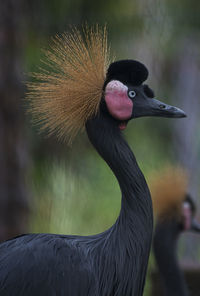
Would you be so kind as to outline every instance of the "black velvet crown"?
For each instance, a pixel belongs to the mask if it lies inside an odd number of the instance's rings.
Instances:
[[[125,84],[129,84],[137,86],[142,84],[147,78],[148,76],[148,71],[146,67],[141,63],[137,61],[133,60],[121,60],[119,61],[113,62],[109,67],[107,72],[106,81],[107,83],[112,80],[118,80]]]

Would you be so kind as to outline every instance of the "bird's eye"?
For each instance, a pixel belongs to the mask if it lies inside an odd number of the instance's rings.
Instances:
[[[136,92],[132,90],[130,91],[128,91],[128,95],[130,98],[134,98],[136,96]]]

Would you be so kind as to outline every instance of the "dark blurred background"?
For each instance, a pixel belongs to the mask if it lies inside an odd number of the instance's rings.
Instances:
[[[182,108],[189,116],[182,120],[147,118],[138,119],[130,123],[125,134],[148,181],[153,171],[160,169],[168,164],[180,165],[189,171],[189,191],[198,205],[200,205],[200,164],[200,54],[200,2],[193,0],[132,0],[109,0],[105,1],[89,0],[17,0],[0,1],[0,241],[25,232],[43,232],[85,234],[98,233],[113,224],[119,212],[120,204],[120,192],[117,182],[109,169],[93,149],[84,133],[78,136],[71,147],[57,141],[54,137],[48,139],[43,135],[38,135],[37,131],[31,124],[30,118],[26,115],[25,82],[28,78],[27,72],[36,71],[41,63],[41,48],[47,48],[52,35],[66,31],[73,25],[80,27],[83,23],[107,25],[109,42],[116,59],[138,59],[148,67],[150,73],[148,84],[154,89],[156,97]],[[179,254],[182,261],[195,263],[200,261],[200,240],[191,233],[182,236],[179,246]],[[149,295],[150,281],[147,281],[145,296]],[[153,262],[151,258],[149,269],[153,268]]]

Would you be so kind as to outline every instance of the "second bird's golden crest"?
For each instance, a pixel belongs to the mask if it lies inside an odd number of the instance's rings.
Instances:
[[[177,167],[169,166],[161,170],[154,174],[152,174],[151,179],[149,184],[152,198],[153,204],[154,215],[161,219],[168,219],[174,217],[178,218],[181,214],[181,207],[184,200],[187,192],[188,180],[186,171],[184,169]]]

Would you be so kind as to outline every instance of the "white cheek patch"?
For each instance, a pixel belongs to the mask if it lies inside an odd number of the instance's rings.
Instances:
[[[128,87],[119,81],[115,80],[109,82],[106,87],[105,90],[105,98],[106,104],[110,114],[115,118],[122,121],[130,119],[132,112],[133,108],[133,104],[132,100],[128,97],[127,93],[128,91]]]

